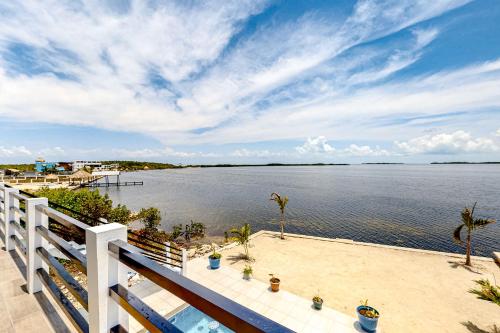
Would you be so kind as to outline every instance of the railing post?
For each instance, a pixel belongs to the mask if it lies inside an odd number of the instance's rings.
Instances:
[[[44,268],[48,274],[49,271],[48,266],[36,252],[37,247],[48,248],[48,242],[36,231],[36,227],[42,226],[48,229],[48,217],[40,211],[36,210],[36,206],[39,205],[48,206],[48,198],[29,198],[25,200],[26,208],[26,240],[27,263],[26,267],[27,271],[27,285],[28,293],[32,294],[42,290],[43,285],[36,271],[40,268]]]
[[[167,267],[168,265],[169,269],[171,265],[171,255],[170,242],[165,242],[166,256]]]
[[[11,227],[10,222],[15,215],[11,213],[11,208],[13,201],[15,201],[11,193],[19,193],[19,190],[12,188],[4,188],[4,210],[5,216],[4,214],[5,232],[5,247],[7,251],[15,250],[15,245],[14,241],[10,236],[14,235],[15,229]]]
[[[187,274],[187,250],[183,248],[182,249],[182,262],[181,275],[186,276]]]
[[[127,242],[127,227],[117,223],[112,223],[93,227],[86,228],[87,273],[88,289],[88,299],[89,333],[100,333],[109,332],[109,330],[119,324],[128,331],[128,314],[113,300],[109,297],[109,287],[119,283],[126,288],[128,287],[128,273],[127,268],[116,259],[109,254],[108,245],[109,241],[116,240],[122,240]]]
[[[2,231],[5,232],[5,205],[4,206],[5,198],[5,184],[2,182],[0,182],[0,191],[1,201],[2,205],[0,213],[0,223],[2,223],[3,224],[2,229]],[[5,240],[6,239],[3,239],[4,243],[5,245]],[[6,233],[3,233],[4,237],[5,238],[5,234]]]

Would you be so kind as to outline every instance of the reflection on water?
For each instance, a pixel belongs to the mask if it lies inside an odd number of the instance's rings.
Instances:
[[[485,217],[500,219],[500,165],[358,165],[352,166],[206,168],[146,171],[123,174],[122,181],[143,180],[145,186],[113,188],[107,190],[111,198],[118,203],[123,203],[135,210],[148,206],[161,208],[164,228],[170,230],[173,224],[188,223],[192,220],[206,223],[210,235],[222,235],[229,227],[247,222],[252,224],[253,232],[262,229],[278,230],[279,211],[275,203],[268,200],[271,192],[276,191],[289,196],[286,231],[319,236],[346,238],[363,241],[455,252],[463,250],[452,242],[452,231],[460,221],[460,211],[466,205],[478,201],[479,213]],[[500,222],[474,233],[473,244],[476,254],[489,255],[494,248],[499,249]]]

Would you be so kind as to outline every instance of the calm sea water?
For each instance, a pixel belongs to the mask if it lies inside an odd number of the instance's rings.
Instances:
[[[460,222],[460,212],[463,207],[478,202],[478,216],[500,219],[500,165],[353,165],[349,166],[203,168],[145,171],[123,174],[121,180],[144,180],[144,186],[113,188],[106,190],[116,203],[123,203],[135,210],[153,205],[162,211],[162,225],[165,230],[171,230],[172,225],[180,223],[186,224],[191,220],[206,223],[209,235],[222,235],[228,228],[248,222],[254,231],[265,229],[278,231],[279,208],[268,198],[273,191],[289,196],[286,231],[318,236],[346,238],[362,241],[454,252],[463,251],[461,247],[452,242],[452,232]],[[473,236],[474,254],[489,255],[495,249],[500,250],[500,222],[476,232]]]

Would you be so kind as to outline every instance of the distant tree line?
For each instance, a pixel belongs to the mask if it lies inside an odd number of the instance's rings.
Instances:
[[[20,171],[25,172],[34,171],[35,169],[35,165],[33,164],[0,164],[0,170],[7,169],[16,169]]]
[[[151,162],[131,161],[102,161],[103,164],[119,164],[119,169],[123,171],[132,171],[152,169],[170,169],[181,168],[181,166],[176,165],[168,163]]]
[[[211,164],[191,165],[187,165],[183,167],[196,167],[202,168],[225,167],[251,167],[274,166],[345,166],[350,164],[340,163],[270,163],[266,164]]]

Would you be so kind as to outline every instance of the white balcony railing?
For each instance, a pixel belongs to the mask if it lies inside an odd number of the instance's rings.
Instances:
[[[166,267],[148,257],[144,251],[128,243],[127,227],[117,223],[110,223],[96,226],[91,226],[50,207],[47,198],[35,198],[20,194],[18,190],[0,183],[0,228],[7,251],[18,249],[25,256],[27,285],[28,293],[32,294],[45,290],[52,295],[78,331],[96,333],[113,332],[128,332],[130,314],[150,332],[181,332],[178,328],[142,301],[128,290],[128,271],[135,271],[235,331],[240,332],[293,332],[285,327],[191,280],[168,267],[172,258],[167,259]],[[84,234],[86,254],[82,253],[68,242],[51,231],[49,227],[49,221]],[[87,276],[87,289],[83,288],[78,282],[50,252],[53,247],[73,262],[80,271]],[[54,273],[86,311],[87,316],[78,311],[54,281],[49,273]]]

